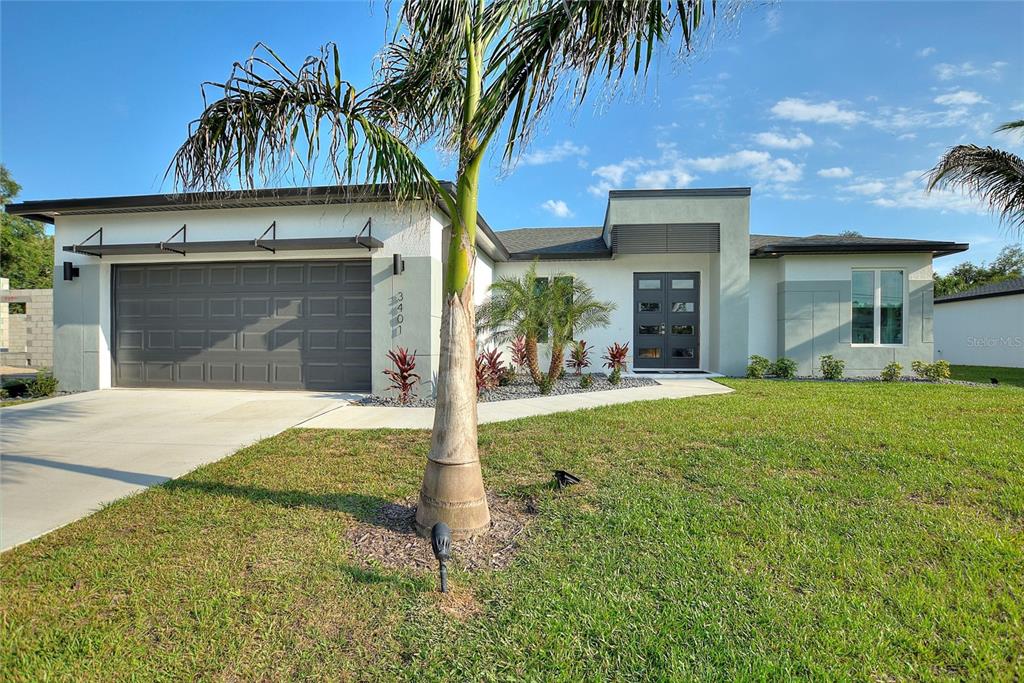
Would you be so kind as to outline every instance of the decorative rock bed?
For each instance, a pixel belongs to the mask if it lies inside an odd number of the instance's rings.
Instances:
[[[567,372],[563,377],[556,381],[547,396],[563,395],[633,388],[656,385],[656,381],[652,378],[623,376],[617,386],[609,383],[606,375],[602,373],[591,373],[593,381],[589,388],[580,388],[580,377]],[[510,384],[485,391],[479,396],[479,402],[488,402],[540,397],[544,396],[526,373],[519,373]],[[432,407],[436,404],[433,398],[417,398],[404,405],[394,395],[382,396],[374,396],[364,398],[357,403],[361,405],[399,407]]]

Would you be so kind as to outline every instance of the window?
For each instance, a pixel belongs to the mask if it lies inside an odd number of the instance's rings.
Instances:
[[[673,348],[672,353],[673,358],[680,358],[691,359],[695,357],[694,348]]]
[[[693,313],[695,310],[695,304],[692,302],[672,302],[672,313]]]
[[[664,333],[664,325],[655,324],[653,325],[639,325],[638,333],[642,335],[660,335]]]
[[[854,270],[852,274],[852,344],[889,345],[903,345],[904,309],[904,274],[903,270],[885,269],[877,270]]]
[[[657,347],[648,347],[646,348],[640,348],[638,353],[638,357],[642,359],[659,359],[661,356],[661,349]]]
[[[671,327],[671,333],[675,335],[694,335],[694,329],[693,325],[681,325],[673,324]]]
[[[694,289],[694,280],[690,279],[672,279],[671,284],[671,289]]]
[[[638,289],[643,290],[657,290],[661,289],[661,279],[638,279]]]
[[[661,307],[659,302],[640,302],[638,305],[638,312],[643,313],[654,313],[659,312]]]

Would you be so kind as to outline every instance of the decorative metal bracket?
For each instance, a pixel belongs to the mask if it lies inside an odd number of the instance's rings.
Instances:
[[[183,224],[183,226],[179,229],[166,240],[159,243],[158,248],[163,251],[168,251],[180,254],[186,256],[186,251],[168,246],[168,243],[180,234],[182,235],[182,241],[180,244],[184,247],[187,243],[187,224]]]
[[[102,254],[90,251],[82,248],[88,242],[98,235],[99,239],[97,246],[102,246],[103,242],[103,227],[101,227],[80,243],[74,245],[73,250],[74,253],[79,253],[99,257],[97,258],[102,258]]]
[[[274,221],[260,236],[253,241],[253,246],[266,250],[272,253],[276,254],[276,249],[264,245],[260,243],[267,235],[269,233],[271,233],[271,239],[276,241],[276,221]]]
[[[372,217],[369,217],[363,227],[355,238],[356,243],[365,247],[368,251],[372,251],[373,247],[362,243],[361,238],[365,232],[367,237],[372,237]]]

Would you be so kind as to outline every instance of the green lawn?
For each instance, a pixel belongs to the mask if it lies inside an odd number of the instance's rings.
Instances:
[[[951,379],[984,383],[990,383],[990,378],[997,378],[1000,383],[1024,388],[1024,368],[981,366],[951,365]]]
[[[445,679],[455,680],[830,678],[884,681],[912,679],[1019,679],[1024,672],[1024,395],[1016,389],[898,383],[840,384],[735,380],[733,395],[626,405],[486,426],[479,436],[488,484],[505,495],[538,495],[540,509],[521,554],[504,572],[452,575],[455,594],[446,600],[432,591],[435,579],[359,565],[344,534],[347,526],[380,503],[415,494],[428,443],[425,431],[289,431],[184,478],[110,506],[93,516],[1,556],[0,678],[19,680],[82,679]],[[559,493],[546,485],[555,467],[581,474],[585,484]]]

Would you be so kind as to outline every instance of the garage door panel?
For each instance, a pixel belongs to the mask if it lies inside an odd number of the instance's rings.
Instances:
[[[122,386],[238,387],[276,389],[368,390],[370,386],[370,265],[366,260],[257,263],[172,264],[115,266],[115,383]]]

